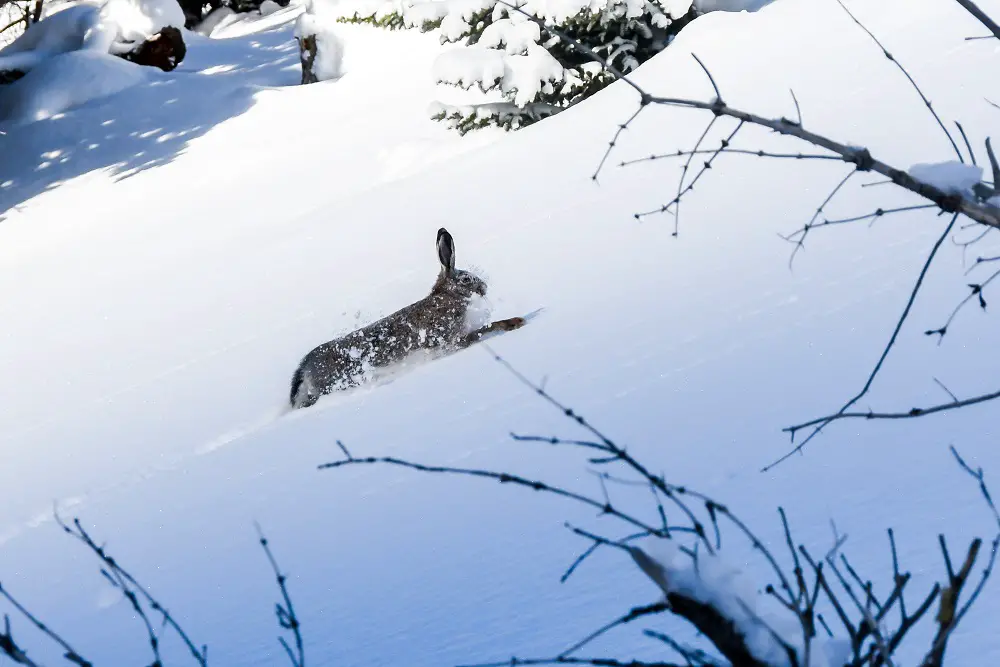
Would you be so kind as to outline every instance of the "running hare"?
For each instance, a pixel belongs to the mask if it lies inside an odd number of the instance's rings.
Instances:
[[[428,296],[382,319],[344,336],[316,347],[302,359],[292,378],[290,400],[293,409],[312,406],[322,395],[363,384],[367,370],[389,366],[402,360],[410,353],[419,350],[457,350],[476,343],[489,333],[497,331],[511,331],[524,325],[527,319],[519,317],[502,320],[474,330],[467,317],[473,296],[486,296],[487,286],[483,280],[469,272],[455,269],[455,250],[453,238],[445,228],[438,230],[436,244],[441,271]]]

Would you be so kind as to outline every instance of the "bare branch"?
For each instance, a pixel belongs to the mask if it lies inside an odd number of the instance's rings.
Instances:
[[[558,658],[566,658],[593,641],[613,629],[643,617],[660,614],[671,609],[664,601],[633,608],[618,618],[601,627],[559,654]]]
[[[903,65],[896,59],[892,55],[871,31],[866,27],[855,17],[841,0],[836,0],[841,7],[860,28],[869,35],[869,36],[881,50],[884,56],[898,68],[906,78],[917,93],[947,138],[960,161],[964,162],[963,156],[950,132],[933,107],[931,102],[922,91],[919,86]]]
[[[1000,39],[1000,26],[995,22],[971,0],[955,0],[992,33],[995,38]]]
[[[958,216],[956,212],[935,243],[919,274],[902,314],[898,320],[894,330],[880,357],[861,390],[834,415],[783,429],[790,434],[793,440],[797,432],[803,428],[815,426],[811,434],[795,448],[764,468],[766,471],[781,463],[802,450],[826,425],[849,414],[859,416],[865,413],[847,413],[848,410],[867,394],[895,343],[906,321],[931,265],[939,249],[953,228]],[[915,414],[909,414],[910,417],[922,415],[962,406],[953,404],[951,408],[938,407],[933,409],[919,411]]]
[[[1000,277],[1000,270],[998,270],[983,282],[969,285],[970,292],[955,308],[946,320],[945,324],[938,328],[925,331],[925,335],[938,335],[938,344],[940,345],[948,331],[951,324],[962,309],[970,302],[974,299],[976,299],[980,308],[986,311],[987,303],[983,294],[986,287],[998,277]],[[983,262],[977,260],[976,266]]]
[[[682,667],[675,663],[655,662],[647,662],[631,660],[625,662],[608,658],[588,658],[566,657],[524,659],[513,657],[508,660],[500,662],[467,665],[459,667],[513,667],[537,665],[552,665],[556,664],[589,665],[597,667]]]
[[[906,412],[843,412],[812,420],[795,427],[802,428],[828,423],[842,419],[884,419],[889,420],[917,418],[933,414],[970,406],[994,400],[1000,398],[1000,390],[994,392],[977,396],[972,398],[921,408],[913,408]]]
[[[166,608],[161,605],[139,582],[99,545],[95,542],[84,528],[78,518],[74,518],[71,526],[64,522],[57,512],[53,514],[57,523],[65,533],[75,538],[85,545],[98,557],[105,567],[102,571],[111,583],[123,582],[134,596],[136,590],[153,611],[157,612],[162,618],[164,625],[171,627],[184,643],[194,659],[202,667],[207,667],[207,647],[203,645],[200,651],[195,645],[188,635]],[[130,599],[134,606],[138,604],[137,597],[134,602]]]
[[[712,168],[713,163],[723,150],[727,148],[732,140],[742,127],[745,124],[741,121],[737,126],[726,138],[722,140],[719,149],[713,152],[709,158],[688,185],[680,191],[674,199],[658,208],[639,213],[633,214],[637,220],[655,214],[667,212],[673,207],[678,206],[685,195],[692,191],[697,183],[706,172]]]
[[[842,161],[841,156],[828,154],[781,153],[769,152],[761,150],[727,148],[717,149],[679,150],[673,153],[655,154],[649,156],[620,162],[618,167],[627,167],[635,164],[665,159],[684,157],[703,154],[726,154],[783,159],[806,160],[827,160]],[[926,205],[930,207],[937,207],[934,205]]]
[[[4,597],[13,607],[33,625],[61,647],[64,652],[64,659],[81,667],[92,667],[92,663],[81,656],[70,644],[31,613],[0,584],[0,596]],[[15,644],[11,635],[9,620],[5,617],[5,633],[0,636],[0,654],[6,655],[16,662],[19,662],[18,654],[20,658],[20,664],[29,665],[34,665],[35,663],[28,661],[26,655]]]
[[[286,584],[287,576],[281,572],[277,562],[270,548],[269,543],[260,526],[255,522],[255,527],[258,534],[259,542],[265,553],[274,574],[282,595],[284,604],[279,603],[275,605],[276,616],[280,627],[293,633],[296,649],[294,653],[289,645],[283,637],[279,637],[279,641],[284,649],[293,667],[305,667],[303,640],[301,633],[301,625],[295,613],[293,604]],[[349,460],[352,460],[349,453],[339,440],[337,442]]]
[[[4,614],[4,630],[0,634],[0,655],[5,655],[15,663],[29,667],[41,667],[38,663],[34,662],[21,647],[17,644],[13,638],[9,617]]]
[[[598,509],[604,514],[616,517],[654,535],[666,537],[659,528],[655,528],[598,500],[539,481],[535,481],[507,473],[476,469],[471,469],[442,466],[431,466],[391,457],[363,457],[336,461],[319,465],[318,470],[330,469],[354,465],[376,465],[380,464],[398,466],[428,473],[437,473],[495,479],[502,484],[509,484],[555,495],[574,500]]]

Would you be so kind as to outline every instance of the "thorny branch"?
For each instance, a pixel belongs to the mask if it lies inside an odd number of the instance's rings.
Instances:
[[[836,636],[819,609],[832,609],[852,647],[849,667],[893,667],[893,656],[913,628],[926,617],[933,604],[940,599],[943,611],[937,615],[938,628],[929,655],[943,657],[945,644],[990,577],[1000,541],[998,532],[990,559],[974,592],[958,607],[959,596],[979,555],[981,540],[973,540],[961,569],[953,573],[948,550],[942,545],[949,580],[945,586],[936,584],[914,605],[907,605],[906,594],[912,575],[901,570],[894,533],[889,531],[892,565],[892,587],[882,596],[871,579],[864,577],[841,552],[844,538],[835,535],[836,545],[823,559],[815,559],[804,545],[796,544],[784,510],[779,509],[784,537],[793,565],[790,571],[778,561],[761,539],[725,506],[702,494],[669,482],[650,470],[576,411],[568,407],[490,350],[495,360],[572,423],[586,430],[595,440],[511,434],[515,440],[586,451],[594,465],[622,467],[638,479],[623,478],[606,473],[599,474],[603,501],[561,487],[500,471],[434,466],[388,457],[360,457],[342,450],[345,458],[319,466],[324,469],[380,464],[400,466],[424,473],[445,473],[491,479],[550,493],[592,507],[603,505],[614,510],[599,512],[642,530],[615,541],[582,528],[569,526],[573,532],[592,543],[561,578],[563,582],[586,557],[602,546],[627,552],[632,560],[665,594],[661,602],[634,608],[597,629],[555,656],[546,658],[515,658],[485,665],[583,664],[616,666],[658,664],[612,658],[583,658],[576,655],[597,638],[641,618],[668,613],[693,625],[730,664],[752,667],[774,667],[756,653],[746,637],[751,627],[766,633],[794,667],[807,667],[816,648],[819,627],[830,637]],[[767,585],[763,592],[798,620],[802,635],[797,640],[780,633],[736,594],[720,591],[714,594],[733,596],[731,605],[691,593],[690,584],[675,585],[676,572],[653,558],[636,540],[673,539],[680,553],[690,558],[694,576],[699,577],[699,558],[717,556],[723,545],[720,517],[745,537],[770,567],[779,585]],[[613,504],[605,481],[649,484],[665,527],[661,529]],[[647,629],[644,634],[674,649],[690,666],[718,664],[699,650],[688,649],[665,634]],[[962,469],[976,479],[1000,531],[1000,518],[980,470],[974,470],[952,450]],[[667,524],[661,500],[672,499],[691,523]],[[714,544],[708,540],[704,526],[711,524],[717,534]],[[744,616],[734,616],[733,603],[739,606]],[[922,667],[938,667],[941,662],[928,662]]]
[[[609,143],[594,175],[595,181],[607,162],[621,135],[650,104],[711,112],[714,116],[692,150],[676,152],[677,157],[687,157],[678,186],[678,195],[671,202],[637,217],[662,212],[675,211],[681,199],[719,156],[729,153],[753,154],[753,150],[732,150],[726,138],[717,150],[705,151],[701,146],[715,121],[724,116],[740,121],[737,130],[746,125],[755,125],[785,136],[793,137],[829,152],[829,156],[824,154],[810,155],[809,159],[834,158],[852,165],[853,169],[837,186],[819,208],[810,223],[788,238],[796,244],[796,252],[800,249],[808,232],[815,227],[881,217],[886,214],[926,208],[936,208],[953,216],[940,241],[936,243],[888,343],[861,391],[840,409],[834,419],[824,418],[784,429],[794,436],[797,431],[808,426],[815,427],[808,437],[790,452],[763,469],[767,470],[798,452],[829,423],[840,418],[867,393],[891,351],[938,249],[960,215],[991,229],[1000,229],[1000,209],[993,198],[998,194],[1000,168],[987,138],[986,145],[993,172],[993,183],[980,182],[971,192],[955,193],[916,178],[907,172],[877,158],[868,148],[851,146],[804,128],[799,100],[793,95],[797,120],[768,118],[729,105],[725,102],[717,81],[703,61],[692,54],[708,78],[715,96],[709,101],[652,95],[613,67],[599,54],[571,37],[518,8],[510,6],[564,41],[570,46],[600,64],[615,77],[633,88],[640,95],[639,106],[626,122],[620,125]],[[887,178],[889,182],[928,201],[926,205],[888,209],[877,209],[874,213],[835,221],[831,220],[818,221],[825,207],[852,175],[858,172],[875,172]],[[954,138],[913,76],[885,47],[880,40],[851,13],[841,0],[836,0],[851,20],[869,36],[886,58],[896,66],[916,92],[947,139],[961,162],[965,159]],[[705,152],[711,156],[700,173],[685,189],[684,182],[692,156]],[[968,402],[958,402],[947,408],[937,406],[920,410],[920,414],[930,414],[996,398],[995,394],[985,394]],[[994,32],[997,26],[970,0],[957,1]],[[957,124],[968,149],[970,160],[977,162],[964,129]],[[667,155],[652,155],[648,158],[621,162],[622,166],[661,158]],[[794,154],[769,154],[758,150],[759,157],[808,157]],[[973,287],[973,296],[982,296],[981,287]],[[888,413],[871,413],[871,418]]]
[[[795,454],[801,452],[804,447],[830,423],[838,419],[867,394],[894,346],[914,304],[929,270],[942,244],[952,231],[958,216],[955,213],[933,246],[919,274],[901,315],[888,342],[861,390],[841,407],[835,415],[784,429],[794,439],[797,432],[803,428],[815,426],[809,435],[795,448],[764,468],[766,471],[786,460]]]
[[[266,556],[273,571],[283,599],[283,603],[275,603],[275,609],[276,617],[281,628],[292,632],[295,644],[295,652],[283,637],[279,637],[279,642],[284,649],[293,667],[305,667],[303,640],[300,622],[295,613],[294,608],[287,586],[287,576],[281,572],[268,541],[259,525],[255,523],[259,542]],[[350,454],[340,441],[337,442],[346,457],[350,458]]]
[[[91,662],[85,659],[63,638],[35,616],[8,591],[0,584],[0,595],[26,619],[39,630],[60,646],[64,653],[64,659],[80,667],[93,667]],[[0,636],[0,655],[5,655],[15,663],[29,667],[39,667],[16,642],[13,637],[9,616],[4,614],[4,629]]]
[[[65,533],[73,537],[82,543],[96,555],[102,564],[102,573],[108,581],[120,589],[146,627],[155,659],[154,666],[159,666],[158,639],[151,623],[143,608],[143,603],[161,617],[163,627],[170,627],[183,642],[195,661],[202,667],[207,667],[207,646],[197,647],[186,632],[164,606],[108,553],[104,547],[97,544],[83,527],[79,519],[75,517],[70,526],[55,512],[55,520]]]
[[[971,0],[955,0],[989,30],[998,39],[1000,39],[1000,26],[994,21]]]

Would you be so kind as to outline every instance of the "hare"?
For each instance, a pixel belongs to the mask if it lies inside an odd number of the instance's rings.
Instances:
[[[382,319],[337,339],[319,345],[304,357],[293,375],[289,399],[292,409],[310,407],[323,395],[362,384],[369,369],[383,368],[401,361],[411,353],[420,350],[454,351],[472,345],[491,332],[516,330],[525,324],[526,318],[516,317],[495,322],[472,331],[467,316],[474,296],[486,297],[487,284],[475,274],[455,268],[455,248],[452,235],[442,227],[437,234],[436,246],[441,269],[429,295]]]

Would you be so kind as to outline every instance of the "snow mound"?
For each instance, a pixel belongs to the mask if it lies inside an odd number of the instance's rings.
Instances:
[[[104,53],[84,50],[55,55],[41,62],[22,78],[0,89],[0,123],[16,125],[29,123],[48,118],[93,100],[109,96],[146,80],[150,73],[149,68],[144,68],[119,58]]]
[[[0,51],[0,70],[29,70],[53,55],[81,50],[120,54],[130,51],[133,47],[168,26],[184,28],[184,14],[176,0],[106,0],[99,5],[87,4],[70,5],[34,24],[17,39]]]
[[[99,11],[102,24],[109,25],[115,36],[115,41],[136,42],[144,41],[164,28],[170,26],[182,29],[185,23],[185,18],[182,9],[176,0],[106,0]]]
[[[94,26],[99,11],[97,7],[90,5],[76,5],[62,10],[33,25],[20,36],[0,51],[0,61],[5,69],[10,67],[10,55],[35,51],[42,51],[53,54],[80,49],[83,44],[83,36]]]

